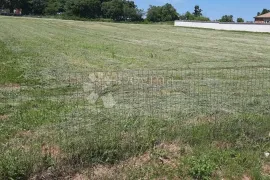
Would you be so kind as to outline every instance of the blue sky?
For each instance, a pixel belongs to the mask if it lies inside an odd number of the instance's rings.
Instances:
[[[148,9],[149,5],[162,5],[166,3],[171,3],[177,10],[180,14],[181,14],[187,11],[193,11],[195,5],[199,5],[202,10],[203,8],[203,14],[213,20],[218,19],[223,15],[227,14],[232,16],[233,14],[235,21],[237,17],[241,17],[245,19],[247,21],[252,21],[254,16],[256,16],[259,11],[261,12],[263,8],[265,8],[270,9],[270,0],[134,0],[138,7],[145,10],[145,11]]]

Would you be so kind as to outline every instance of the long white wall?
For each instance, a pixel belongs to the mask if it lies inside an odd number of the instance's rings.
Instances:
[[[270,32],[270,24],[252,24],[230,23],[215,23],[201,22],[197,22],[179,21],[175,21],[175,26],[187,27],[206,28],[220,30],[226,30],[241,31],[260,32]]]

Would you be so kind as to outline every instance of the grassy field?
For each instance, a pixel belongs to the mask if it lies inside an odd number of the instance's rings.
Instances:
[[[27,73],[33,69],[48,71],[52,69],[64,70],[101,69],[156,68],[171,68],[194,67],[232,67],[255,66],[269,66],[269,56],[270,36],[267,34],[219,31],[195,29],[180,28],[164,25],[142,25],[88,22],[35,19],[21,19],[1,17],[1,30],[0,38],[2,46],[13,52],[13,54],[18,56],[18,68],[22,69]]]
[[[219,31],[173,27],[169,25],[148,25],[69,21],[46,19],[0,17],[0,179],[161,179],[270,179],[270,159],[264,154],[270,151],[270,34]]]

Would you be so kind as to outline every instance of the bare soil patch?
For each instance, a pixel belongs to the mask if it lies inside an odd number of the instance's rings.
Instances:
[[[13,91],[20,90],[21,86],[20,84],[14,83],[10,83],[8,84],[0,84],[0,90],[5,91]]]
[[[55,159],[64,157],[64,155],[61,150],[59,146],[55,145],[50,145],[43,143],[41,149],[42,155],[47,156],[51,156],[49,157],[55,158]]]
[[[220,149],[228,149],[232,147],[232,144],[228,142],[220,141],[214,141],[212,144],[212,146],[217,148]]]
[[[113,179],[118,176],[118,172],[121,167],[119,166],[113,166],[109,167],[111,166],[102,165],[98,165],[96,166],[95,166],[90,176],[91,176],[91,179],[97,179],[95,180],[104,179]]]
[[[263,174],[266,174],[264,175],[270,176],[270,163],[266,163],[268,164],[263,164],[262,169]]]
[[[16,136],[21,137],[30,137],[34,134],[30,131],[19,131]]]
[[[7,120],[9,117],[9,115],[0,115],[0,120]]]
[[[76,175],[70,179],[72,180],[88,180],[90,179],[86,176],[82,174],[77,173],[78,174],[74,174]]]
[[[195,118],[187,120],[186,123],[186,125],[194,125],[207,124],[214,123],[216,120],[216,116],[212,115],[213,116],[199,116]]]
[[[133,169],[139,168],[143,168],[143,166],[153,163],[155,163],[160,166],[166,165],[172,168],[176,168],[178,164],[178,157],[180,157],[180,155],[181,147],[176,144],[172,143],[161,143],[161,144],[157,146],[151,151],[148,151],[141,155],[134,157],[132,157],[128,159],[117,164],[111,166],[107,165],[98,165],[93,168],[86,170],[85,172],[90,172],[87,170],[91,170],[91,175],[90,173],[91,178],[90,179],[123,179],[127,179],[126,172],[127,172]],[[166,155],[164,156],[152,157],[154,156],[152,151],[160,151],[164,151]],[[167,179],[165,178],[160,178],[163,179]]]
[[[243,174],[242,180],[251,180],[253,179],[249,176],[245,174],[244,176]]]

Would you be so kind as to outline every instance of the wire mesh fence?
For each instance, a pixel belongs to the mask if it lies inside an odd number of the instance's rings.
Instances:
[[[270,115],[270,68],[235,68],[233,69],[191,69],[169,70],[139,70],[95,72],[58,73],[54,72],[44,78],[40,78],[32,82],[21,84],[11,84],[0,86],[0,92],[1,146],[2,162],[2,168],[11,162],[15,165],[30,168],[29,173],[33,171],[41,171],[51,166],[76,168],[81,167],[89,167],[104,163],[113,164],[140,154],[163,142],[178,139],[190,139],[186,131],[193,131],[198,124],[208,124],[206,131],[210,131],[210,139],[219,136],[224,127],[215,125],[223,123],[228,117],[237,117],[243,115]],[[246,125],[233,123],[236,131]],[[47,172],[47,176],[56,176],[55,174]],[[89,171],[89,177],[94,176],[92,171]]]

